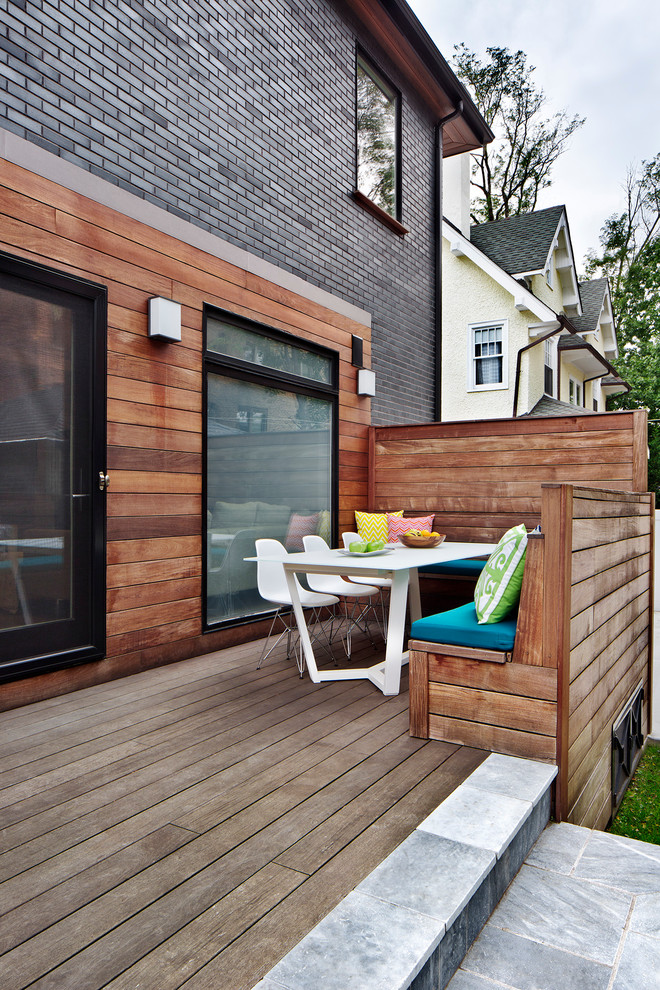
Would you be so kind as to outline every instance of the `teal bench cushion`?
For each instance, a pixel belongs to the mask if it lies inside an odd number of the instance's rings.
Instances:
[[[442,576],[461,576],[478,578],[487,562],[487,558],[482,559],[476,558],[466,558],[447,562],[426,565],[418,569],[419,574],[434,574]]]
[[[496,623],[478,624],[474,603],[469,603],[460,607],[416,620],[411,627],[411,638],[416,640],[441,643],[480,649],[508,652],[513,648],[516,630],[517,615],[510,616]]]

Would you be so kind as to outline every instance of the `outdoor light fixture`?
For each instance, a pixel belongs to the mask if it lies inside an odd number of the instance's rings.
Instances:
[[[357,384],[357,395],[375,396],[376,392],[375,372],[367,369],[361,369],[358,371]]]
[[[161,297],[151,297],[149,301],[149,309],[148,334],[150,338],[172,341],[181,341],[181,304],[172,300]]]

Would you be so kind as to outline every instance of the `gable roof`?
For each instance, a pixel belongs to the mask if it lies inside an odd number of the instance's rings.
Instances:
[[[600,316],[608,287],[608,281],[605,277],[579,283],[579,287],[582,304],[582,315],[574,316],[571,321],[576,329],[581,333],[592,333],[598,330]]]
[[[470,239],[478,248],[510,275],[515,275],[544,270],[560,223],[565,213],[565,206],[558,206],[495,221],[470,226]]]

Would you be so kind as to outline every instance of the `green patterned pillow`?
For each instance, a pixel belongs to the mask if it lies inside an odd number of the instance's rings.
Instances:
[[[477,619],[480,624],[497,622],[506,617],[515,607],[519,600],[524,570],[527,540],[526,527],[522,524],[507,531],[502,537],[486,564],[477,582],[474,597]]]
[[[388,542],[388,524],[387,513],[373,513],[361,512],[356,510],[355,514],[357,529],[360,536],[366,541],[379,541]],[[403,509],[395,512],[390,512],[389,515],[403,517]]]

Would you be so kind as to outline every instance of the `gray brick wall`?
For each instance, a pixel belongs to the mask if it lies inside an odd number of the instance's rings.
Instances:
[[[373,366],[379,383],[373,418],[379,424],[425,420],[433,417],[433,271],[432,241],[433,127],[388,61],[326,0],[170,0],[166,3],[131,0],[0,0],[0,125],[66,159],[373,313]],[[349,197],[354,185],[354,59],[357,40],[402,92],[403,172],[402,221],[410,232],[402,239],[361,208]]]

